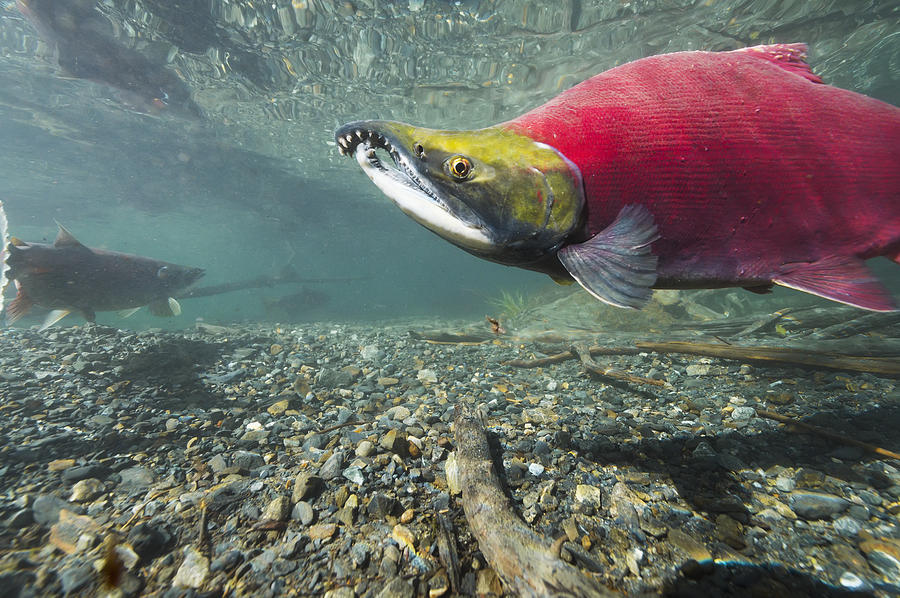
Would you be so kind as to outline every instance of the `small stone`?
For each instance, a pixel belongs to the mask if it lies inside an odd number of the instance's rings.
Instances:
[[[280,354],[283,350],[283,346],[279,344],[272,344],[270,347],[269,353],[274,356]]]
[[[332,523],[322,523],[310,526],[307,531],[307,534],[311,540],[327,540],[332,538],[337,530],[337,526]]]
[[[399,507],[399,501],[380,492],[376,492],[372,497],[367,507],[367,512],[372,519],[382,519],[389,515],[392,515]]]
[[[268,407],[266,411],[270,414],[277,417],[285,413],[289,407],[289,400],[281,400],[274,403]]]
[[[711,561],[712,555],[705,545],[688,534],[676,528],[669,529],[667,538],[672,544],[686,553],[693,560],[698,562]]]
[[[33,516],[36,523],[45,526],[51,525],[59,520],[60,513],[62,509],[74,510],[76,508],[68,502],[60,498],[53,495],[41,495],[36,498],[32,507]]]
[[[59,521],[51,527],[49,540],[52,545],[69,554],[73,554],[79,550],[79,541],[84,536],[96,536],[101,530],[100,526],[89,517],[84,515],[77,515],[63,508],[59,514]]]
[[[192,546],[188,546],[184,550],[185,557],[175,575],[172,583],[173,587],[195,588],[200,588],[204,582],[209,573],[209,560],[200,552]]]
[[[848,516],[843,516],[833,521],[832,525],[836,533],[844,537],[851,538],[856,537],[862,529],[860,522],[853,518]]]
[[[134,526],[129,532],[127,536],[127,540],[141,559],[148,561],[168,551],[172,536],[168,531],[149,522],[141,522]]]
[[[586,503],[596,507],[600,507],[602,503],[602,498],[603,494],[601,489],[594,486],[582,484],[577,484],[575,492],[575,501],[578,503]]]
[[[63,471],[72,467],[76,464],[74,459],[56,459],[47,464],[48,470],[52,472],[58,472]]]
[[[295,504],[291,515],[293,519],[298,520],[305,526],[311,525],[315,517],[315,513],[311,505],[305,501],[300,501]]]
[[[689,364],[685,369],[686,375],[691,376],[707,376],[710,372],[710,364]]]
[[[385,416],[395,421],[402,421],[410,417],[411,411],[406,407],[402,405],[398,405],[388,409],[385,413]]]
[[[356,593],[352,587],[346,586],[341,587],[332,589],[325,592],[324,598],[356,598]]]
[[[862,591],[868,589],[866,584],[863,580],[853,573],[846,570],[840,577],[839,581],[841,586],[855,592]]]
[[[532,463],[527,467],[530,473],[535,476],[539,476],[544,473],[545,469],[543,465],[539,463]]]
[[[350,557],[354,568],[361,569],[367,565],[370,555],[371,550],[367,544],[360,542],[355,543],[350,550]]]
[[[220,473],[227,467],[227,463],[222,456],[217,454],[212,457],[208,462],[208,465],[214,473]]]
[[[325,485],[324,481],[321,477],[307,473],[300,473],[295,480],[292,496],[292,502],[297,503],[307,498],[316,496],[324,489]]]
[[[461,488],[459,480],[459,474],[455,451],[449,454],[444,464],[445,473],[449,491],[451,495],[459,495],[461,492]]]
[[[353,483],[358,485],[362,485],[365,481],[363,473],[360,467],[353,466],[346,468],[343,472],[343,477],[347,479]]]
[[[94,499],[102,494],[104,490],[103,482],[95,478],[89,478],[78,482],[73,487],[69,500],[73,502],[86,502]]]
[[[375,444],[368,440],[364,440],[360,442],[355,451],[355,454],[360,457],[368,457],[374,453],[375,449]]]
[[[735,421],[746,421],[756,416],[756,411],[754,408],[746,406],[738,406],[740,407],[735,407],[731,414],[731,419]]]
[[[791,492],[796,488],[796,483],[794,479],[790,477],[784,476],[777,476],[775,483],[775,487],[782,492]]]
[[[291,506],[290,499],[285,496],[278,496],[269,503],[264,510],[261,519],[271,521],[286,521],[291,510]]]
[[[406,453],[407,448],[406,433],[396,429],[391,429],[383,436],[379,444],[384,450],[398,454],[402,456]]]
[[[430,369],[420,369],[417,374],[417,379],[424,384],[435,384],[438,380],[436,373]]]
[[[390,581],[376,594],[376,598],[413,598],[414,594],[414,590],[411,583],[401,577],[395,577]]]
[[[849,501],[837,496],[825,493],[800,491],[796,491],[791,494],[791,506],[794,512],[799,516],[808,520],[814,520],[831,518],[835,515],[847,509],[850,505]]]
[[[220,571],[229,571],[235,568],[240,562],[244,560],[244,556],[240,550],[230,550],[210,563],[209,570],[214,573]]]
[[[265,461],[260,454],[248,451],[238,450],[233,453],[231,459],[233,466],[244,470],[251,471],[256,469],[265,465]],[[264,430],[256,430],[258,431],[268,432]]]
[[[14,530],[20,529],[26,527],[34,522],[34,517],[31,508],[24,508],[15,512],[6,522],[6,526]]]
[[[381,377],[377,379],[377,384],[381,386],[388,387],[393,386],[399,383],[399,379],[392,377]]]
[[[399,519],[400,523],[406,524],[412,521],[414,517],[414,510],[410,508],[405,510],[401,515]]]
[[[120,480],[116,490],[128,493],[143,492],[154,483],[154,477],[152,471],[144,467],[139,466],[124,469],[118,472]]]
[[[900,584],[900,541],[884,539],[882,540],[875,539],[862,542],[859,547],[865,555],[870,566],[877,571],[882,574],[887,581],[892,584]]]
[[[66,596],[73,595],[83,588],[94,579],[96,574],[91,566],[84,564],[66,568],[62,571],[59,576],[62,588],[62,593]]]
[[[326,461],[320,469],[319,474],[323,480],[331,480],[340,476],[344,460],[344,455],[343,451],[335,451]]]
[[[743,533],[743,526],[737,521],[726,514],[719,514],[716,519],[716,536],[721,540],[733,548],[740,550],[746,546]]]

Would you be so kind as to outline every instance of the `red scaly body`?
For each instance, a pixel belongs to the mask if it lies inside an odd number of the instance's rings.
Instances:
[[[626,204],[646,205],[658,226],[660,238],[652,247],[659,259],[657,287],[688,287],[717,280],[724,286],[766,284],[784,271],[784,264],[806,263],[834,256],[868,258],[883,255],[900,262],[900,109],[868,97],[822,84],[803,61],[805,45],[796,44],[762,47],[722,53],[686,52],[649,57],[606,71],[570,89],[538,108],[502,125],[554,147],[578,166],[583,177],[587,204],[587,238],[606,228]]]

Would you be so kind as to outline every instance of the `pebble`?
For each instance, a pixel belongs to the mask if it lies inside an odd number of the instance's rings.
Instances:
[[[279,521],[286,521],[291,511],[291,502],[289,498],[285,496],[278,496],[268,503],[262,514],[262,520]]]
[[[305,526],[311,525],[315,517],[315,513],[312,507],[308,502],[302,501],[298,501],[293,508],[291,516],[293,519],[298,520]]]
[[[332,523],[322,523],[318,524],[314,524],[307,529],[307,534],[311,540],[326,540],[333,537],[337,530],[337,526]]]
[[[365,481],[365,477],[361,468],[356,466],[352,466],[345,469],[342,473],[343,477],[357,485],[362,485]]]
[[[798,516],[808,520],[829,519],[845,510],[850,506],[850,502],[840,497],[825,493],[798,491],[793,491],[791,495],[790,503],[793,510]]]
[[[343,451],[336,451],[330,456],[319,470],[319,474],[324,481],[333,480],[341,475],[344,459],[344,455]]]
[[[376,595],[376,598],[413,598],[414,594],[413,588],[409,581],[402,578],[397,577],[388,582]]]
[[[858,535],[862,528],[860,522],[853,518],[848,516],[843,516],[833,520],[832,527],[834,528],[835,532],[844,537],[852,538]]]
[[[192,546],[187,546],[184,550],[184,558],[181,564],[177,570],[172,582],[172,586],[176,588],[192,588],[196,589],[202,587],[209,573],[209,560],[202,553]]]
[[[368,457],[372,455],[375,451],[375,445],[371,441],[367,440],[362,440],[357,447],[355,451],[355,454],[360,457]]]
[[[153,474],[149,469],[142,467],[131,467],[118,472],[120,479],[117,490],[121,491],[130,492],[140,492],[144,491],[154,483],[154,478]]]
[[[104,486],[102,482],[95,478],[88,478],[77,482],[73,485],[71,494],[69,500],[77,503],[90,501],[101,495],[104,491]]]

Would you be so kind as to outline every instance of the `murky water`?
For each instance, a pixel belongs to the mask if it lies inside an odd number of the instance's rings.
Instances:
[[[435,127],[472,128],[506,120],[609,67],[649,55],[687,49],[727,50],[755,43],[804,41],[810,44],[810,60],[826,81],[894,103],[900,102],[900,19],[897,2],[560,2],[336,2],[323,0],[260,2],[61,2],[32,0],[30,22],[11,0],[0,11],[0,174],[12,234],[28,241],[53,240],[56,219],[86,244],[206,268],[205,284],[219,284],[277,274],[288,264],[303,278],[355,279],[264,288],[186,301],[182,318],[163,322],[137,314],[127,325],[190,326],[197,317],[220,322],[268,319],[352,319],[414,315],[478,315],[506,290],[529,293],[553,286],[542,276],[484,263],[459,251],[409,221],[374,188],[350,161],[339,159],[332,133],[340,123],[361,118],[389,118]],[[298,294],[296,311],[265,309],[283,295]],[[115,316],[101,314],[101,321],[120,324]],[[80,66],[97,54],[96,64]]]

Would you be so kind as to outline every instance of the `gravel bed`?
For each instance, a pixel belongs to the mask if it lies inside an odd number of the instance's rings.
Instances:
[[[706,358],[645,354],[597,359],[619,370],[669,382],[668,387],[611,385],[585,375],[576,361],[530,370],[502,366],[503,360],[546,355],[554,347],[501,337],[482,344],[433,344],[410,337],[406,322],[373,326],[320,323],[298,327],[205,325],[183,332],[132,332],[94,325],[47,330],[0,330],[0,581],[4,596],[265,596],[398,597],[454,595],[445,559],[436,546],[442,529],[450,528],[459,558],[459,595],[502,595],[502,587],[468,531],[455,482],[453,405],[466,400],[482,405],[514,507],[535,530],[553,539],[566,535],[563,556],[625,594],[680,596],[888,596],[900,593],[900,462],[761,418],[756,410],[773,410],[894,451],[900,450],[900,388],[894,379],[865,374],[751,365]]]

